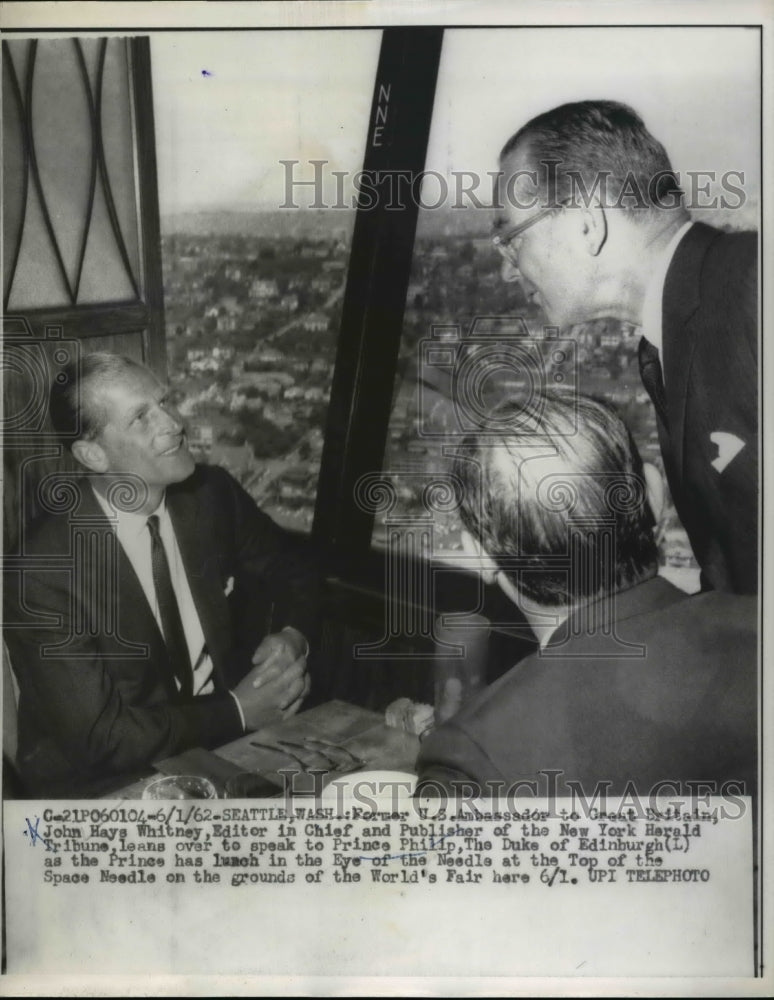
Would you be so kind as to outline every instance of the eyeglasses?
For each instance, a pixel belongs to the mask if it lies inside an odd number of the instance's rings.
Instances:
[[[516,267],[518,266],[518,250],[512,246],[513,241],[529,228],[548,215],[556,210],[558,206],[554,205],[541,210],[525,222],[502,233],[498,233],[492,236],[492,242],[494,246],[508,263]]]

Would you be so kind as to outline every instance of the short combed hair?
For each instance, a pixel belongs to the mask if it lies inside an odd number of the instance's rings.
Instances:
[[[507,397],[494,409],[483,431],[467,437],[455,462],[462,522],[522,594],[539,604],[552,607],[577,603],[627,588],[656,574],[659,563],[653,532],[654,518],[647,502],[640,455],[627,428],[608,404],[572,391],[549,390],[527,401]]]
[[[52,425],[61,442],[69,447],[77,440],[92,440],[102,431],[109,416],[99,402],[99,389],[103,386],[141,370],[143,366],[127,357],[106,352],[95,352],[85,355],[64,367],[50,387],[49,400],[49,413]]]
[[[657,209],[669,209],[687,217],[687,211],[682,205],[683,194],[664,147],[647,129],[637,112],[627,105],[610,100],[595,100],[564,104],[533,118],[513,135],[504,146],[500,158],[502,163],[518,146],[526,149],[531,166],[538,172],[538,186],[548,205],[559,205],[571,201],[576,203],[596,189],[604,177],[605,191],[603,204],[619,207],[632,213],[631,217],[638,220],[648,219]]]

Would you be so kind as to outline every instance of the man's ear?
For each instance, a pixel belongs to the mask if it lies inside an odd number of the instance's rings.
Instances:
[[[478,540],[473,537],[467,530],[463,530],[461,536],[462,546],[465,553],[475,560],[475,568],[487,584],[494,584],[499,571],[497,565]]]
[[[664,479],[657,467],[650,462],[643,463],[642,471],[646,486],[647,499],[657,525],[662,515],[665,503],[665,490]]]
[[[588,207],[580,208],[579,213],[582,239],[587,250],[591,256],[597,256],[605,245],[608,233],[608,225],[605,211],[601,204],[595,200],[590,203]],[[571,207],[568,211],[579,211]]]
[[[104,473],[108,471],[107,466],[108,466],[107,457],[103,449],[96,441],[79,439],[73,443],[71,449],[73,455],[78,462],[94,473]]]

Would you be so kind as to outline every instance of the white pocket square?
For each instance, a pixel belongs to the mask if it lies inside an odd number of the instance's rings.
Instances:
[[[710,440],[718,449],[718,455],[710,463],[718,473],[722,472],[745,446],[745,442],[735,435],[730,433],[718,431],[710,434]]]
[[[230,576],[227,580],[224,590],[224,596],[228,597],[234,589],[234,577]]]

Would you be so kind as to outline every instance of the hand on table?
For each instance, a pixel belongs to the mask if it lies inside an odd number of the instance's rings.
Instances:
[[[242,710],[247,731],[257,729],[272,722],[277,722],[296,714],[309,690],[310,682],[306,667],[308,645],[302,634],[294,629],[288,628],[280,632],[269,635],[259,644],[253,656],[253,668],[233,690]]]

